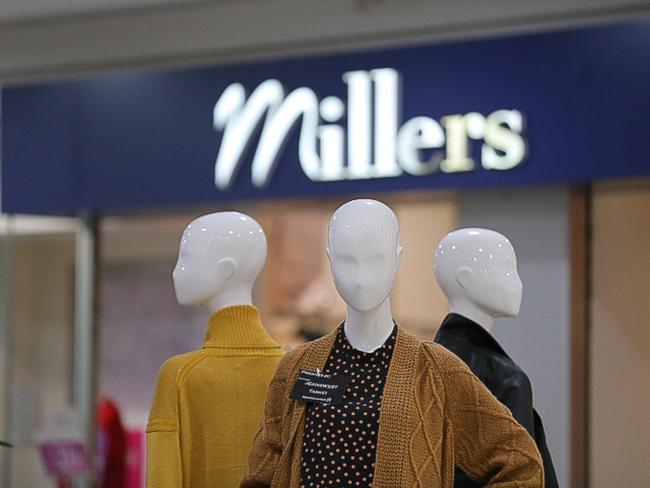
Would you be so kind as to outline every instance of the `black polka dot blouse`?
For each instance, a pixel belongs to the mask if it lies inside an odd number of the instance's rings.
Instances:
[[[307,404],[302,451],[301,474],[301,488],[356,487],[371,487],[373,482],[381,401],[396,338],[397,326],[381,348],[369,353],[358,351],[349,344],[344,332],[344,327],[340,327],[331,353],[323,372],[350,376],[349,384],[340,405]]]

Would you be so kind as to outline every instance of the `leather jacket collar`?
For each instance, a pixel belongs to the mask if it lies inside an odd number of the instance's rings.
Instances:
[[[510,357],[492,335],[479,324],[461,315],[454,313],[449,313],[439,328],[435,341],[440,343],[459,342],[464,342],[475,347],[486,349],[510,359]]]

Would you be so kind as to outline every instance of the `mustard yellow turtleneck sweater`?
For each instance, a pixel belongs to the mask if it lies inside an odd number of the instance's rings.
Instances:
[[[262,414],[267,388],[282,354],[280,347],[268,334],[261,324],[258,310],[254,306],[240,305],[225,308],[215,313],[209,320],[205,342],[202,349],[170,358],[161,367],[147,427],[147,488],[224,488],[237,487],[246,470],[248,453]]]

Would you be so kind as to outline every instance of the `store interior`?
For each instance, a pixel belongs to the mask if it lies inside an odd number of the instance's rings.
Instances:
[[[568,279],[571,272],[570,230],[563,205],[568,204],[568,189],[548,188],[483,193],[429,192],[373,195],[393,207],[400,221],[401,243],[405,248],[391,300],[397,322],[420,337],[431,341],[449,306],[433,275],[432,260],[436,243],[450,231],[460,227],[483,225],[509,235],[517,251],[525,298],[519,318],[498,320],[494,333],[531,375],[537,407],[544,416],[559,475],[566,477],[572,460],[570,413],[572,371],[569,317],[572,297]],[[631,478],[643,475],[642,460],[647,458],[650,432],[637,426],[644,425],[649,386],[650,335],[644,321],[650,312],[643,293],[650,285],[645,269],[649,269],[650,181],[633,181],[594,185],[589,198],[589,246],[581,251],[589,256],[586,288],[590,326],[587,330],[586,375],[590,475],[596,487],[615,482],[611,475],[626,465]],[[201,208],[163,213],[105,217],[101,220],[98,296],[98,395],[109,397],[120,406],[125,425],[137,432],[145,427],[158,368],[166,358],[198,348],[202,342],[209,313],[203,308],[181,307],[175,300],[171,277],[183,228],[195,217],[217,209]],[[71,219],[14,217],[3,221],[2,245],[5,261],[11,253],[11,292],[2,304],[14,325],[12,345],[13,478],[28,481],[19,486],[47,486],[47,477],[33,467],[39,463],[34,434],[43,426],[48,414],[70,406],[73,341],[75,222]],[[327,221],[344,198],[274,201],[233,207],[256,218],[266,231],[269,252],[266,266],[256,286],[255,298],[269,333],[287,349],[325,334],[341,322],[346,310],[334,287],[325,253]],[[565,324],[549,323],[560,316]]]
[[[433,341],[451,306],[433,271],[437,245],[452,231],[471,228],[495,230],[511,242],[524,291],[519,312],[485,328],[530,382],[534,407],[541,419],[558,483],[545,488],[648,488],[650,477],[650,299],[650,162],[646,150],[650,41],[650,3],[633,0],[500,1],[414,0],[120,0],[115,2],[66,0],[7,0],[0,3],[0,488],[162,488],[147,482],[148,430],[165,363],[202,347],[213,314],[208,306],[180,306],[172,276],[184,231],[198,216],[236,210],[257,221],[266,235],[267,257],[251,296],[264,328],[286,355],[331,332],[346,320],[347,304],[337,290],[327,253],[328,226],[336,210],[353,199],[376,199],[391,208],[398,221],[401,253],[389,308],[398,327],[422,341]],[[106,483],[110,450],[119,451],[119,483]],[[426,465],[431,442],[417,452]],[[398,424],[408,425],[414,415],[405,415]]]

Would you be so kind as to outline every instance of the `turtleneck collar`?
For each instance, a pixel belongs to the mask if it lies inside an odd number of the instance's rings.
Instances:
[[[255,307],[250,305],[237,305],[224,308],[214,313],[209,320],[205,340],[204,347],[209,348],[280,348],[279,344],[272,339],[261,323],[259,310]]]

